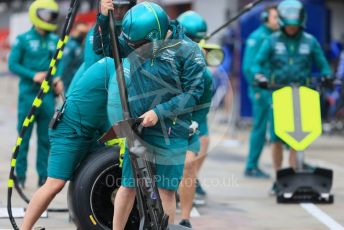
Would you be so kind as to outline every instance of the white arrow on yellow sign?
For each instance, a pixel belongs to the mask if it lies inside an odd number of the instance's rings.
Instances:
[[[306,87],[285,87],[279,90],[278,90],[273,93],[273,103],[274,123],[274,127],[276,135],[289,145],[289,146],[298,151],[304,151],[315,139],[321,135],[322,131],[321,116],[320,101],[320,97],[318,92]]]

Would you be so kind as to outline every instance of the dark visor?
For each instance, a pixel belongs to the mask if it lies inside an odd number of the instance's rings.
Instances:
[[[42,20],[48,23],[52,23],[56,21],[58,17],[58,13],[57,11],[53,11],[48,9],[38,9],[37,12],[37,16]]]
[[[137,49],[142,46],[150,42],[149,40],[143,39],[145,40],[135,41],[131,41],[126,38],[125,39],[126,41],[129,46],[134,49]]]

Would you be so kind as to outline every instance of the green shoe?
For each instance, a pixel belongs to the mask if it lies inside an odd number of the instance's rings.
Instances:
[[[247,177],[254,178],[269,179],[270,177],[269,175],[260,169],[259,168],[255,168],[253,169],[246,169],[244,173],[245,176]]]

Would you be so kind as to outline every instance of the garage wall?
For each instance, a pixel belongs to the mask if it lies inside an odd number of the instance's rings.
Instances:
[[[204,0],[195,0],[193,6],[193,10],[197,11],[199,13],[205,18],[208,23],[208,31],[211,32],[218,28],[221,25],[225,22],[226,18],[226,12],[229,8],[231,15],[234,15],[237,11],[238,5],[238,1],[236,0],[218,0],[214,1]],[[221,35],[221,33],[220,33],[211,40],[216,41],[217,41]]]
[[[344,1],[340,2],[339,1],[337,2],[328,2],[327,4],[331,11],[332,15],[332,37],[335,39],[339,40],[344,33]]]

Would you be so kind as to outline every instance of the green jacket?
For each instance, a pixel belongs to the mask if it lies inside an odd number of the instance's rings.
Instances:
[[[64,49],[64,55],[62,59],[61,60],[61,64],[62,72],[61,79],[63,82],[65,91],[67,92],[71,82],[75,74],[83,62],[84,61],[83,48],[82,44],[79,41],[72,37],[67,43]]]
[[[303,85],[308,85],[311,77],[312,77],[312,66],[314,62],[319,69],[322,76],[331,76],[332,74],[331,70],[320,46],[316,39],[311,35],[303,31],[294,37],[289,37],[283,32],[280,31],[273,34],[264,42],[257,55],[253,67],[253,74],[266,74],[264,68],[268,62],[271,68],[268,77],[271,84],[282,85],[288,85],[292,83],[297,83]]]
[[[159,118],[159,122],[153,127],[145,129],[143,135],[177,137],[188,138],[189,130],[189,126],[191,123],[191,113],[193,109],[199,102],[204,90],[203,74],[206,71],[204,57],[198,45],[185,36],[184,32],[177,22],[171,22],[170,28],[172,35],[162,44],[154,57],[143,60],[137,55],[133,51],[126,43],[122,37],[120,37],[121,50],[125,58],[127,55],[130,65],[130,82],[128,86],[129,106],[132,117],[138,117],[152,109],[156,112]]]
[[[48,71],[49,69],[50,62],[53,57],[55,53],[56,47],[58,41],[58,37],[53,33],[49,33],[43,37],[32,27],[29,31],[17,36],[16,40],[11,50],[9,57],[8,66],[11,71],[20,77],[20,82],[19,84],[20,90],[19,94],[31,93],[35,94],[39,91],[40,85],[33,82],[33,78],[37,72]],[[61,68],[58,68],[57,72],[55,76],[60,76]]]
[[[246,80],[250,86],[253,86],[255,83],[254,79],[254,75],[252,71],[252,66],[259,49],[263,43],[273,32],[270,28],[263,24],[256,30],[250,35],[246,42],[246,46],[244,55],[243,64],[243,72]],[[267,72],[269,68],[269,63],[266,63],[263,69]]]

